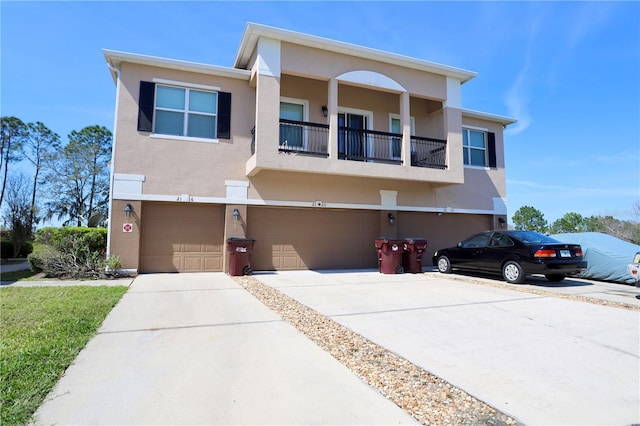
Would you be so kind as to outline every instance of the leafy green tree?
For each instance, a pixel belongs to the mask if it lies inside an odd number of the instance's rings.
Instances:
[[[15,117],[0,117],[0,171],[2,171],[2,184],[0,194],[0,207],[4,199],[9,167],[11,163],[17,162],[21,160],[19,149],[25,139],[27,132],[27,127],[21,120]]]
[[[521,230],[534,231],[543,233],[547,231],[548,224],[544,217],[543,213],[531,206],[523,206],[517,210],[512,218],[512,221],[516,230]]]
[[[66,218],[65,225],[75,221],[79,227],[87,223],[90,216],[98,212],[106,215],[108,199],[109,183],[108,163],[111,157],[111,133],[106,127],[98,126],[88,126],[79,131],[72,131],[69,136],[69,143],[55,155],[47,168],[45,179],[50,200],[46,203],[47,211],[47,218],[55,217],[59,220]]]
[[[47,163],[52,160],[54,154],[60,147],[60,137],[49,129],[41,122],[27,124],[28,133],[21,150],[23,157],[31,163],[35,169],[33,179],[29,220],[30,229],[38,220],[36,214],[37,210],[36,203],[36,196],[38,188],[40,174]]]
[[[549,231],[553,234],[564,233],[568,233],[589,232],[589,221],[582,216],[578,213],[574,212],[569,212],[571,213],[566,213],[563,217],[553,222],[550,227]]]

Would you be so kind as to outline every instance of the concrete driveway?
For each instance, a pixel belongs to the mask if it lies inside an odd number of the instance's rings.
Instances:
[[[489,285],[500,281],[488,280],[486,284],[465,282],[465,278],[435,274],[382,275],[377,272],[335,272],[293,271],[257,274],[256,278],[380,345],[398,354],[528,425],[627,425],[640,423],[640,314],[633,306],[629,309],[599,305],[574,294],[574,300],[554,296],[553,291],[564,294],[586,287],[568,282],[547,292],[533,280],[520,289]],[[620,287],[631,292],[625,296],[631,304],[637,303],[638,288]],[[543,290],[538,295],[521,291],[533,286]],[[591,290],[590,297],[600,292]]]
[[[414,424],[416,420],[368,386],[349,370],[248,293],[227,275],[220,273],[156,274],[138,276],[122,299],[105,320],[98,333],[81,352],[36,413],[35,425],[141,424],[243,424]]]

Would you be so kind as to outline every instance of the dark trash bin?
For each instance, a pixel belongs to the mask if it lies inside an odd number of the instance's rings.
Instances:
[[[399,274],[404,273],[404,268],[402,264],[404,245],[404,240],[392,239],[381,237],[375,240],[375,244],[378,254],[378,260],[379,272],[385,274]]]
[[[255,240],[251,239],[237,238],[227,238],[227,249],[229,256],[229,275],[236,276],[251,275],[253,271],[250,265],[250,256],[254,246]]]
[[[422,273],[422,257],[427,247],[427,240],[419,238],[406,238],[404,242],[403,265],[406,272],[413,273]]]

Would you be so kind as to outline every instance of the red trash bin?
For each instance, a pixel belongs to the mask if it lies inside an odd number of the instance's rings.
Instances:
[[[252,269],[250,265],[250,257],[255,241],[252,239],[236,238],[227,238],[227,249],[229,256],[229,275],[233,276],[252,275]]]
[[[382,237],[375,240],[375,244],[378,254],[378,260],[379,272],[385,274],[399,274],[404,273],[404,268],[402,264],[404,245],[404,240],[390,239]]]
[[[404,240],[403,265],[406,272],[413,273],[422,273],[422,256],[427,247],[427,240],[418,238],[409,238]]]

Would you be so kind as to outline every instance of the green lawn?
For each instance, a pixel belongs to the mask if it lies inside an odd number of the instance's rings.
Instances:
[[[77,286],[71,287],[5,287],[0,289],[0,425],[23,425],[28,423],[32,415],[72,361],[95,333],[107,315],[128,289],[124,286],[109,287],[105,286]]]

